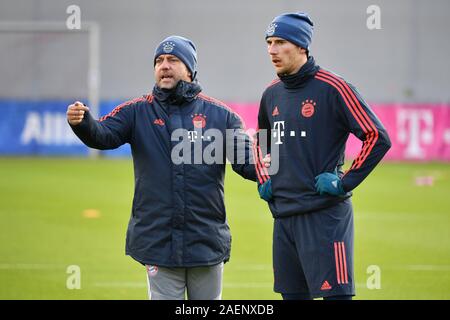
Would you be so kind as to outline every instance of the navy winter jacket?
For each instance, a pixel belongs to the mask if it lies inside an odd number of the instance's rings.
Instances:
[[[80,125],[72,126],[73,131],[88,147],[99,149],[112,149],[126,143],[130,143],[134,163],[135,189],[131,216],[127,232],[126,245],[126,253],[141,263],[169,267],[188,267],[213,265],[230,259],[231,237],[224,204],[224,176],[226,164],[225,157],[230,157],[229,147],[235,148],[230,139],[225,138],[227,129],[236,129],[237,136],[243,139],[245,148],[245,158],[237,162],[237,151],[231,164],[235,171],[246,179],[257,180],[252,158],[249,137],[244,133],[242,120],[224,104],[200,93],[201,89],[198,84],[180,81],[175,89],[169,90],[160,89],[155,86],[152,94],[123,103],[117,107],[109,114],[96,121],[87,113]],[[223,135],[224,147],[222,162],[210,164],[202,163],[194,164],[194,153],[185,155],[185,151],[172,152],[179,144],[182,139],[189,144],[199,146],[203,151],[214,140],[209,136],[203,134],[210,128],[218,129]],[[178,129],[185,129],[186,135],[173,139],[172,133]],[[180,158],[186,157],[192,161],[179,162]],[[177,158],[173,164],[172,157]]]

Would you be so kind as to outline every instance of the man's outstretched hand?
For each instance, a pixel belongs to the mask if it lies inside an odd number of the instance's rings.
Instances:
[[[72,125],[78,125],[83,120],[85,112],[89,111],[89,108],[82,103],[78,101],[76,101],[76,102],[68,106],[67,112],[66,113],[68,122]]]

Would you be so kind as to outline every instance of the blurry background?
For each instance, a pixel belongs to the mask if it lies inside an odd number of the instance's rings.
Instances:
[[[99,114],[105,114],[122,102],[150,92],[153,86],[153,54],[155,46],[166,36],[176,34],[191,38],[197,46],[199,65],[198,77],[205,93],[228,103],[244,116],[249,128],[255,127],[258,104],[262,92],[275,76],[266,51],[264,31],[275,15],[289,11],[304,11],[309,13],[316,26],[311,51],[318,64],[339,74],[356,86],[386,126],[394,144],[385,161],[355,192],[356,243],[355,264],[358,297],[365,299],[450,299],[450,168],[450,81],[449,0],[436,0],[429,2],[414,0],[382,1],[349,0],[291,1],[132,0],[127,2],[115,0],[78,1],[34,0],[0,0],[0,228],[0,298],[87,299],[142,299],[146,297],[145,270],[124,254],[125,232],[132,201],[133,177],[128,146],[104,153],[105,157],[94,160],[88,158],[89,151],[73,135],[65,120],[66,106],[75,99],[99,106]],[[272,290],[271,243],[272,219],[266,206],[257,196],[254,184],[241,180],[228,169],[226,189],[227,206],[233,235],[232,259],[225,269],[224,299],[278,299]],[[73,4],[81,9],[81,30],[68,30],[65,24],[72,12],[65,12]],[[72,264],[81,269],[81,289],[68,289],[67,283]],[[379,6],[381,29],[367,28],[373,12],[366,12],[370,5]],[[373,288],[373,271],[380,269],[382,286]],[[349,161],[358,150],[358,144],[349,143]]]
[[[448,102],[450,97],[450,63],[448,57],[450,46],[447,33],[450,29],[450,21],[446,18],[450,8],[448,0],[436,0],[429,2],[414,0],[382,1],[346,0],[295,1],[287,0],[274,1],[248,0],[211,1],[205,0],[175,1],[171,0],[135,0],[128,2],[113,0],[82,1],[28,0],[1,0],[0,5],[0,21],[66,21],[69,15],[66,11],[67,7],[74,4],[80,6],[82,22],[96,21],[101,29],[100,47],[101,87],[100,95],[102,99],[127,99],[150,91],[153,84],[153,52],[157,44],[168,35],[179,34],[193,39],[198,48],[199,78],[207,93],[221,100],[252,103],[259,100],[261,92],[274,76],[266,51],[264,31],[275,15],[290,11],[307,11],[316,25],[311,51],[320,65],[333,70],[358,86],[367,100],[375,102]],[[70,32],[62,37],[54,34],[41,34],[32,41],[29,34],[2,35],[0,49],[2,54],[0,88],[0,97],[30,98],[35,96],[49,98],[72,98],[86,95],[87,40]],[[369,30],[365,24],[369,16],[365,11],[373,3],[381,8],[381,30]],[[43,76],[49,81],[37,81]]]

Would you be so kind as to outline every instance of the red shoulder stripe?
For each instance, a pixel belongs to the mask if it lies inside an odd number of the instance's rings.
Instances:
[[[353,92],[345,82],[334,75],[325,71],[321,70],[316,74],[316,78],[328,83],[337,89],[343,98],[347,106],[358,123],[366,135],[366,139],[360,152],[350,169],[346,173],[351,170],[360,168],[370,153],[378,139],[378,131],[373,123],[367,114],[361,106],[358,100]]]
[[[266,89],[280,82],[281,80],[278,78],[273,80],[266,86]]]
[[[364,133],[368,133],[366,127],[361,121],[360,117],[356,114],[354,109],[353,107],[348,100],[347,95],[342,91],[341,87],[336,84],[331,80],[322,76],[318,74],[315,77],[315,78],[327,83],[334,87],[340,94],[344,101],[347,107],[350,111],[355,119],[358,123],[364,132]]]
[[[372,129],[373,131],[377,131],[376,126],[375,126],[366,112],[362,107],[359,101],[356,97],[354,93],[345,81],[344,81],[331,73],[324,70],[322,70],[318,71],[330,77],[335,79],[346,89],[356,106],[360,113],[364,118]]]
[[[219,100],[206,95],[201,93],[200,93],[196,96],[199,98],[206,101],[222,107],[238,117],[242,124],[244,131],[246,127],[246,126],[243,118],[236,112],[223,102]]]
[[[351,89],[346,82],[339,78],[329,72],[323,70],[319,70],[322,72],[330,76],[335,78],[347,91],[350,94],[351,98],[356,105],[357,109],[367,122],[372,130],[368,130],[372,133],[370,136],[371,140],[369,144],[368,138],[365,142],[361,151],[359,155],[352,166],[352,168],[359,168],[368,156],[373,148],[375,144],[378,139],[378,131],[376,127],[373,123],[368,115],[365,111],[361,106],[353,91]]]
[[[101,122],[105,120],[109,117],[114,117],[117,113],[121,111],[121,109],[125,107],[126,106],[139,102],[144,101],[147,99],[143,97],[139,97],[141,98],[136,98],[125,102],[121,104],[116,107],[108,114],[100,118],[99,121]]]
[[[345,175],[351,170],[360,167],[367,157],[375,144],[378,137],[378,130],[375,136],[372,131],[368,131],[366,126],[361,123],[363,120],[365,125],[366,123],[361,117],[360,113],[355,108],[354,100],[349,97],[348,92],[344,87],[343,89],[342,83],[337,81],[336,78],[331,77],[326,75],[327,74],[317,73],[316,78],[328,83],[334,87],[339,91],[345,102],[347,106],[365,133],[367,138],[363,143],[363,147],[349,170],[346,171]],[[349,105],[349,99],[351,103]],[[348,90],[351,91],[349,87]]]
[[[321,73],[321,69],[316,75],[315,78],[323,81],[326,82],[336,88],[341,95],[347,107],[350,111],[358,123],[365,133],[369,132],[368,131],[367,128],[369,128],[367,124],[361,116],[355,109],[356,107],[348,94],[348,93],[338,81],[334,78],[325,74]]]
[[[363,144],[363,147],[357,157],[354,161],[350,169],[345,172],[344,177],[351,169],[359,168],[362,164],[361,160],[362,156],[366,153],[366,151],[373,141],[373,135],[368,133],[366,127],[362,124],[360,119],[355,113],[354,108],[353,110],[354,105],[350,106],[347,98],[350,98],[342,92],[343,88],[338,84],[334,81],[325,75],[321,77],[321,74],[317,73],[316,78],[328,83],[337,89],[340,93],[349,109],[358,123],[361,127],[368,138]]]
[[[219,100],[206,95],[201,93],[200,93],[196,96],[206,101],[211,102],[215,104],[223,107],[227,109],[228,110],[232,111],[225,103]]]

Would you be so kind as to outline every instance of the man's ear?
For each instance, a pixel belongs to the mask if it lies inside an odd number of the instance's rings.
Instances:
[[[189,70],[188,72],[188,75],[191,80],[191,81],[195,81],[194,80],[196,76],[196,72],[195,71],[193,76],[192,74]]]

